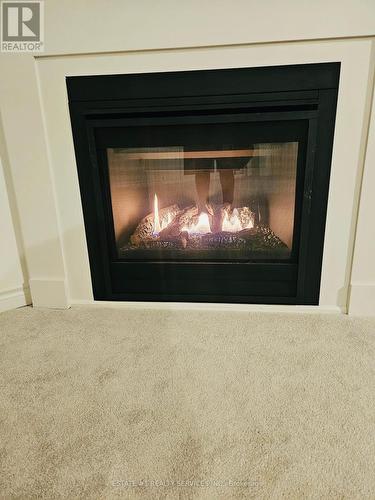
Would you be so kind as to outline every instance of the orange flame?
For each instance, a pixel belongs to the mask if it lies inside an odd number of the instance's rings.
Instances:
[[[238,209],[235,208],[229,216],[229,211],[225,210],[222,224],[221,231],[235,233],[243,230],[244,229],[251,229],[254,223],[250,220],[246,226],[242,224]],[[199,214],[197,222],[189,225],[185,225],[181,230],[189,233],[190,234],[204,234],[211,233],[210,221],[207,213],[203,212]],[[153,235],[156,236],[172,222],[173,218],[171,213],[164,214],[162,218],[160,218],[158,197],[155,192],[154,197],[154,210]]]
[[[160,219],[159,209],[158,204],[158,198],[155,192],[154,199],[154,218],[153,235],[156,236],[172,222],[173,218],[171,213],[169,212]]]
[[[223,220],[222,225],[222,231],[231,232],[237,232],[243,229],[239,218],[238,210],[234,208],[233,212],[229,218],[229,216],[227,211],[225,211]]]
[[[228,212],[226,210],[225,212],[222,224],[222,231],[231,232],[236,232],[240,231],[244,229],[250,229],[254,226],[251,220],[246,226],[242,226],[241,219],[240,221],[239,213],[237,209],[234,209],[230,217],[229,216]]]
[[[209,233],[211,232],[209,218],[207,213],[202,212],[199,216],[197,221],[196,223],[189,226],[184,226],[181,231],[186,231],[190,234],[204,234]]]
[[[156,194],[155,192],[154,199],[154,223],[153,234],[155,235],[159,234],[162,229],[160,223],[159,214],[158,203],[158,199]]]

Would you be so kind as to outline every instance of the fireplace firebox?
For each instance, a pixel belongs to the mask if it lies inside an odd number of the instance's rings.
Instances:
[[[67,77],[67,87],[91,270],[94,298],[98,300],[139,300],[303,304],[318,304],[325,223],[340,63],[327,63],[289,66],[100,76]]]

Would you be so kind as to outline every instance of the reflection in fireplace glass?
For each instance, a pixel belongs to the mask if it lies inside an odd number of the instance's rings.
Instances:
[[[107,150],[114,230],[119,259],[196,260],[290,260],[293,238],[298,142],[281,143],[259,143],[240,147],[231,145],[221,146],[200,146],[185,148],[181,146],[138,148],[120,148]]]

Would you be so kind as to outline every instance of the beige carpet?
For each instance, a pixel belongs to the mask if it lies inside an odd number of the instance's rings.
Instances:
[[[235,498],[286,499],[375,499],[375,320],[329,315],[292,315],[261,313],[167,312],[86,308],[60,311],[23,309],[0,314],[0,377],[1,395],[0,418],[0,497],[5,499],[20,498],[67,498],[231,499]]]

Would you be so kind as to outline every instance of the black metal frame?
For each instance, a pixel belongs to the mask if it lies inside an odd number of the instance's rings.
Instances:
[[[140,300],[304,304],[318,304],[330,168],[340,67],[339,63],[316,64],[272,67],[123,75],[67,77],[68,95],[89,254],[94,297],[98,300]],[[298,156],[295,227],[293,248],[299,251],[287,262],[250,262],[124,261],[117,258],[105,151],[107,147],[123,147],[124,128],[165,125],[237,122],[248,123],[276,123],[281,121],[286,124],[296,120],[306,129],[306,140],[299,139],[301,147]]]

